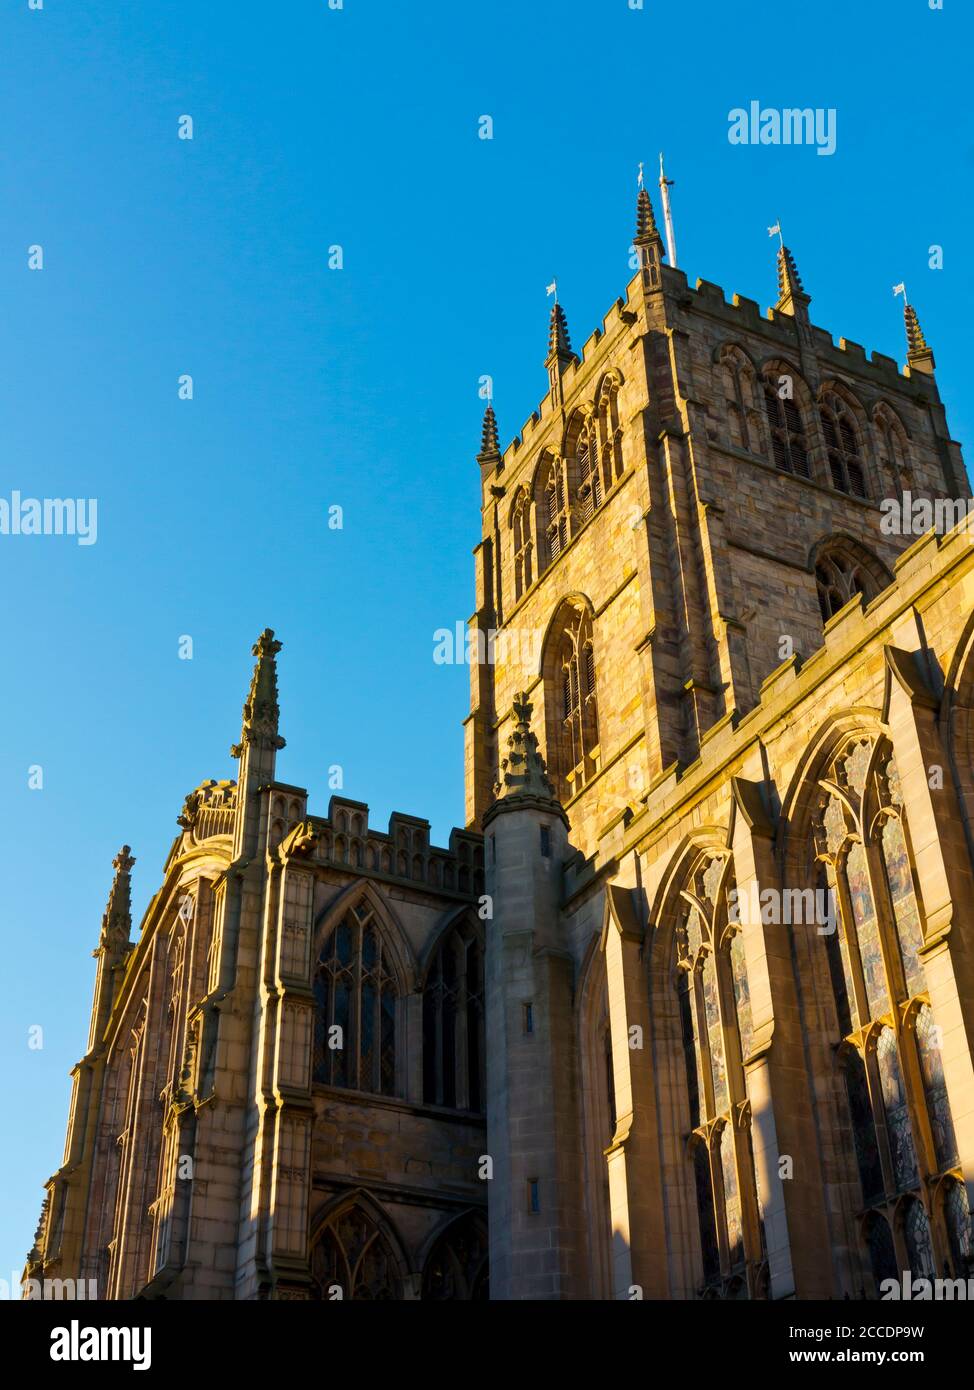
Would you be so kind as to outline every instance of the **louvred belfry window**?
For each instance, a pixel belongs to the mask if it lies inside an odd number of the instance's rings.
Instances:
[[[588,520],[601,505],[603,498],[603,483],[599,461],[599,446],[596,425],[594,419],[582,428],[576,448],[577,504],[577,516],[580,524]]]
[[[809,459],[806,435],[801,413],[794,399],[787,395],[783,400],[771,379],[764,379],[765,408],[771,441],[773,463],[780,469],[806,479],[810,477]]]
[[[547,563],[551,563],[558,558],[569,540],[567,494],[565,483],[563,460],[558,459],[549,460],[544,478],[542,493],[542,503],[544,510],[544,538]]]
[[[353,907],[333,930],[322,951],[314,979],[316,1008],[314,1078],[316,1082],[392,1096],[396,1085],[396,1025],[397,985],[386,955],[386,949],[371,908],[365,903]]]
[[[515,585],[515,598],[519,600],[533,582],[533,549],[531,533],[531,503],[527,492],[522,488],[518,493],[512,512],[511,523],[514,557]]]
[[[916,1278],[929,1278],[949,1263],[960,1276],[970,1253],[969,1223],[937,1027],[934,1022],[922,956],[924,938],[920,902],[914,886],[908,828],[894,755],[887,742],[856,736],[842,745],[820,782],[821,794],[815,821],[814,846],[819,886],[836,904],[835,931],[822,934],[838,1027],[836,1045],[848,1118],[840,1127],[850,1140],[849,1161],[859,1180],[864,1253],[878,1288],[883,1280],[908,1267]],[[936,1235],[935,1210],[943,1206],[945,1240]]]
[[[828,455],[832,485],[838,490],[860,498],[866,498],[865,471],[860,449],[858,431],[848,406],[833,392],[824,397],[821,408],[821,419]]]
[[[563,626],[549,639],[556,644],[554,679],[558,682],[558,697],[555,707],[555,726],[548,750],[549,771],[561,785],[561,794],[570,795],[581,788],[595,771],[599,736],[596,684],[596,668],[590,618],[587,612],[567,606]]]

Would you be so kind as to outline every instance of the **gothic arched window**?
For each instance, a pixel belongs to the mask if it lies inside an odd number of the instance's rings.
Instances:
[[[401,1276],[397,1259],[390,1243],[373,1217],[357,1204],[352,1204],[331,1218],[317,1237],[311,1251],[311,1268],[316,1294],[321,1300],[332,1300],[339,1289],[343,1300],[368,1301],[394,1301],[402,1298]]]
[[[732,881],[729,861],[704,853],[682,894],[683,912],[676,933],[676,977],[691,1128],[688,1153],[692,1166],[691,1183],[696,1200],[703,1271],[702,1295],[711,1292],[726,1297],[754,1294],[763,1286],[764,1236],[756,1189],[750,1134],[750,1113],[743,1067],[753,1036],[750,996],[742,936],[737,925],[728,922],[727,903]]]
[[[578,525],[584,524],[601,505],[604,493],[600,461],[600,451],[597,421],[591,416],[579,429],[574,448],[575,490],[575,514]]]
[[[436,1242],[426,1263],[423,1274],[422,1295],[424,1300],[449,1301],[480,1301],[489,1299],[488,1247],[486,1226],[483,1218],[470,1214],[453,1222]]]
[[[591,620],[587,609],[566,603],[547,640],[543,665],[545,674],[548,741],[547,758],[549,774],[554,778],[560,795],[567,797],[578,791],[597,770],[599,735],[596,686],[596,667]]]
[[[423,995],[423,1036],[424,1102],[480,1112],[484,1104],[484,1062],[483,948],[479,935],[470,923],[462,923],[451,930],[438,947],[430,965]]]
[[[526,490],[522,488],[518,492],[512,512],[511,523],[513,541],[515,586],[515,599],[519,600],[533,582],[533,551],[530,498]]]
[[[549,458],[543,469],[540,481],[540,508],[542,548],[545,566],[554,563],[569,541],[569,507],[568,490],[566,484],[564,460],[556,458]]]
[[[622,475],[624,470],[622,451],[622,430],[620,424],[618,406],[619,382],[612,374],[603,380],[599,393],[597,408],[603,488],[606,493]]]
[[[968,1277],[971,1271],[974,1246],[972,1239],[972,1223],[966,1188],[964,1181],[953,1179],[946,1186],[944,1200],[944,1217],[953,1264],[955,1277]]]
[[[806,433],[801,411],[792,393],[793,378],[783,377],[784,385],[777,387],[772,379],[766,376],[764,380],[765,411],[771,440],[772,460],[777,468],[806,479],[810,478],[809,456]]]
[[[903,491],[912,487],[912,472],[909,446],[904,429],[893,413],[885,404],[881,404],[873,417],[880,444],[880,462],[884,466],[890,481],[901,498]]]
[[[910,860],[909,833],[895,760],[888,744],[857,735],[842,745],[820,782],[821,791],[814,836],[816,857],[837,908],[834,931],[824,937],[835,1006],[848,1119],[840,1128],[852,1138],[851,1151],[861,1188],[860,1216],[872,1213],[863,1229],[874,1274],[889,1267],[890,1259],[878,1257],[876,1241],[893,1250],[891,1278],[908,1266],[918,1278],[944,1261],[935,1259],[930,1205],[935,1184],[960,1176],[953,1123],[922,958],[923,934],[922,915]]]
[[[751,363],[740,349],[732,345],[725,345],[720,352],[719,363],[722,380],[729,444],[747,451],[760,452],[757,435],[752,440],[755,374]]]
[[[372,908],[364,900],[347,912],[324,944],[313,979],[316,1003],[314,1075],[315,1082],[392,1096],[396,1083],[396,1022],[397,986],[388,953]]]
[[[838,541],[819,552],[815,567],[816,586],[823,623],[838,613],[857,593],[861,595],[867,603],[878,594],[888,581],[882,573],[882,566],[862,548],[854,549],[849,544]]]
[[[830,392],[825,395],[820,408],[822,424],[828,455],[832,484],[837,490],[862,498],[866,498],[865,473],[858,431],[851,409],[837,394]]]

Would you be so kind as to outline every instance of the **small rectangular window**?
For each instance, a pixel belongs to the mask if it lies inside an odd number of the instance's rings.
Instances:
[[[540,1185],[538,1179],[534,1178],[528,1181],[528,1209],[532,1214],[536,1214],[540,1213]]]
[[[534,1030],[533,1025],[533,1004],[529,1002],[524,1004],[523,1008],[524,1024],[524,1032],[527,1034],[532,1034]]]
[[[488,840],[488,861],[490,865],[494,865],[496,862],[496,855],[495,836],[491,835]]]
[[[550,857],[551,853],[551,846],[550,827],[546,825],[541,825],[540,830],[540,850],[542,857]]]

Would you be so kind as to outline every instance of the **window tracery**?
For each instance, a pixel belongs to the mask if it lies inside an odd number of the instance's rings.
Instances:
[[[824,938],[839,1030],[837,1045],[861,1194],[860,1214],[867,1255],[877,1283],[907,1266],[918,1279],[932,1277],[938,1240],[932,1221],[931,1194],[938,1183],[957,1177],[957,1150],[940,1049],[922,959],[923,934],[922,913],[911,866],[909,835],[895,759],[888,743],[857,735],[842,746],[820,783],[821,795],[815,821],[814,842],[819,871],[833,893],[837,907],[834,932]],[[939,1265],[950,1254],[946,1241]],[[896,1256],[896,1241],[902,1241],[902,1256]]]
[[[764,1235],[757,1194],[750,1134],[750,1109],[742,1065],[753,1038],[749,986],[740,928],[728,920],[728,898],[733,882],[729,860],[704,853],[682,895],[682,915],[675,935],[675,966],[691,1127],[688,1144],[697,1210],[703,1273],[701,1296],[756,1296],[764,1286]]]
[[[313,986],[316,1003],[313,1077],[316,1082],[389,1096],[396,1092],[396,1014],[398,990],[387,949],[370,903],[363,901],[349,909],[324,943],[315,973]]]

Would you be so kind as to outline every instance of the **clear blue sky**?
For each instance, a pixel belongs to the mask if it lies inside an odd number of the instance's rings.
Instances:
[[[822,327],[904,360],[902,314],[890,286],[904,278],[932,346],[955,438],[974,439],[970,394],[972,120],[968,106],[973,27],[967,0],[917,0],[646,3],[632,12],[626,0],[344,1],[168,4],[7,0],[0,15],[2,167],[0,207],[0,383],[3,472],[0,495],[97,497],[98,541],[0,536],[6,643],[0,751],[3,969],[0,1024],[7,1130],[0,1153],[0,1279],[21,1265],[37,1220],[43,1179],[60,1164],[70,1068],[85,1048],[95,945],[116,849],[133,845],[136,921],[156,888],[184,795],[204,777],[229,777],[256,634],[271,625],[281,639],[282,779],[308,786],[314,812],[327,810],[327,766],[343,764],[346,794],[369,802],[380,825],[394,808],[429,817],[439,843],[463,817],[461,721],[468,702],[467,670],[432,663],[432,632],[470,614],[478,523],[479,376],[491,372],[505,444],[545,392],[546,285],[555,274],[577,347],[628,282],[637,161],[668,155],[682,269],[767,304],[775,298],[774,247],[765,229],[780,216]],[[729,145],[728,111],[751,102],[837,109],[837,151]],[[44,271],[27,270],[27,247],[44,246]],[[194,376],[193,402],[176,398],[180,373]],[[344,531],[327,529],[328,506],[344,507]],[[944,246],[944,270],[927,268],[931,243]],[[193,142],[176,139],[182,114],[194,118]],[[180,635],[193,636],[194,660],[177,659]],[[27,768],[42,765],[44,789],[29,791]],[[478,139],[478,117],[493,117],[494,140]],[[343,246],[344,270],[327,269],[332,244]],[[43,1049],[27,1048],[31,1026],[44,1028]]]

